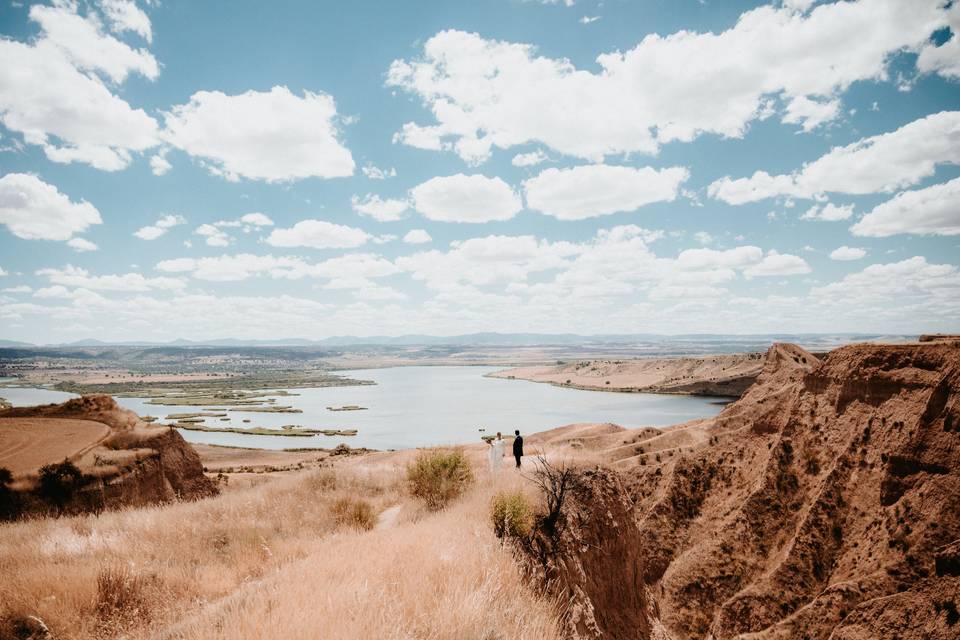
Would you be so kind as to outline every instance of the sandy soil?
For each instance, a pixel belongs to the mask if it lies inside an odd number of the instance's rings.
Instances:
[[[721,393],[726,386],[736,395],[742,393],[761,371],[763,362],[761,354],[735,354],[703,357],[581,361],[549,366],[520,367],[492,373],[491,377],[520,379],[578,388],[617,391],[639,391],[672,393]]]
[[[294,467],[300,464],[313,466],[329,457],[328,453],[321,451],[284,451],[238,448],[195,443],[191,445],[200,456],[203,464],[209,473],[215,473],[225,469],[230,470],[244,468],[259,470],[267,468],[281,468]]]
[[[86,420],[35,418],[0,418],[0,467],[7,467],[16,477],[34,472],[47,463],[78,457],[112,433],[107,425],[97,422]]]

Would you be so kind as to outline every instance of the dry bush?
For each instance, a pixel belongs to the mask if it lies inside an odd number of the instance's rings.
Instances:
[[[518,538],[524,538],[530,535],[534,522],[534,511],[524,492],[518,491],[498,492],[492,499],[490,507],[490,516],[495,535],[501,539],[505,537]]]
[[[96,598],[94,609],[100,618],[106,620],[145,618],[149,617],[149,601],[147,593],[148,578],[133,573],[128,565],[113,565],[102,568],[96,577]]]
[[[424,502],[428,508],[435,511],[443,508],[451,501],[462,494],[473,481],[473,473],[462,449],[435,449],[421,451],[414,462],[408,466],[406,472],[410,493]]]
[[[370,504],[365,500],[348,497],[337,499],[332,505],[330,509],[336,523],[340,526],[348,527],[360,530],[372,530],[376,523],[376,517]]]

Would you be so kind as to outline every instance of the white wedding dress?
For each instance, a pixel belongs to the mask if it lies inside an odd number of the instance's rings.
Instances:
[[[504,455],[506,440],[495,440],[492,441],[489,452],[488,451],[491,472],[496,472],[501,469]]]

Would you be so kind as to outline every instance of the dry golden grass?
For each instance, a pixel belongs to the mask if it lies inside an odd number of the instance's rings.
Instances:
[[[281,475],[204,501],[78,517],[36,520],[0,526],[0,621],[9,616],[36,615],[48,624],[56,638],[183,638],[409,638],[535,638],[541,640],[556,638],[554,608],[526,589],[510,551],[496,540],[489,522],[489,503],[494,492],[521,488],[527,482],[510,470],[492,480],[484,469],[476,475],[478,482],[445,509],[434,513],[406,493],[405,471],[410,452],[341,460],[334,468]],[[376,529],[338,526],[336,504],[347,499],[364,501],[375,515],[396,504]]]

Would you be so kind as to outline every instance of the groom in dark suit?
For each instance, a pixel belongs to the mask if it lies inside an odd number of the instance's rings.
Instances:
[[[521,458],[523,455],[523,440],[519,430],[515,430],[515,438],[512,445],[513,452],[516,462],[516,467],[518,470],[521,466]]]

